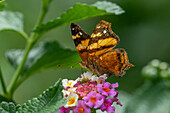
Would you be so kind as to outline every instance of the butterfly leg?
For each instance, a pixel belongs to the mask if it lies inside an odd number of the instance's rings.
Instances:
[[[79,62],[76,62],[75,64],[70,67],[70,68],[74,68]]]

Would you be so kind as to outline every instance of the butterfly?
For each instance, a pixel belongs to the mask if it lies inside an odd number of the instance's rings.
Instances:
[[[85,32],[81,28],[81,27],[74,23],[71,23],[71,27],[72,37],[75,44],[77,50],[82,60],[80,63],[79,61],[79,63],[81,67],[86,69],[90,72],[95,73],[99,76],[105,74],[108,76],[114,75],[118,77],[122,77],[126,72],[125,70],[129,69],[130,67],[135,66],[129,62],[127,54],[127,52],[122,48],[116,49],[112,49],[116,47],[116,46],[120,41],[119,37],[112,31],[111,27],[111,23],[101,20],[96,26],[94,30],[91,35],[91,36]]]

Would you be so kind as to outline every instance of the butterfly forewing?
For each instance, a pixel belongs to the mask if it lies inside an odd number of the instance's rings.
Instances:
[[[89,55],[95,55],[97,56],[112,49],[118,44],[120,40],[118,36],[111,30],[111,23],[109,23],[105,21],[103,21],[103,20],[99,22],[96,26],[90,38],[92,39],[89,42],[88,49],[87,47]]]
[[[90,39],[90,35],[89,35],[82,30],[77,24],[72,23],[71,26],[72,37],[74,41],[76,48],[79,54],[83,61],[86,61],[87,59],[87,49]]]

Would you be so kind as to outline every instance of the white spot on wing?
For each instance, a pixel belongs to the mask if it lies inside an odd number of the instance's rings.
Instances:
[[[75,30],[75,28],[72,28],[72,30]]]
[[[105,30],[103,31],[104,35],[107,31]]]
[[[79,32],[80,35],[83,35],[81,34],[83,33]]]

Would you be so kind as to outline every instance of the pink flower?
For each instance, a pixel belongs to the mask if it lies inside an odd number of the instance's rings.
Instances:
[[[95,109],[98,108],[103,104],[104,100],[102,96],[101,94],[100,96],[100,94],[93,91],[92,91],[85,97],[83,97],[84,100],[86,105],[90,107],[90,108],[94,107]]]
[[[123,106],[119,100],[118,98],[117,100],[118,94],[118,90],[117,92],[116,90],[117,94],[114,96],[113,101],[117,103],[118,105]]]
[[[106,113],[115,113],[115,107],[113,106],[109,106],[111,107],[108,107],[106,111],[108,112]]]
[[[114,90],[120,85],[117,83],[113,84],[109,84],[111,83],[104,81],[108,78],[107,77],[106,75],[100,76],[99,77],[88,72],[84,74],[83,73],[82,77],[75,80],[68,80],[66,79],[62,80],[63,85],[64,89],[62,91],[65,99],[66,98],[68,103],[59,109],[59,113],[69,113],[70,111],[74,113],[90,113],[97,110],[105,111],[108,113],[115,113],[115,107],[111,105],[114,103],[120,104],[118,105],[122,106],[122,105],[118,99],[118,91]]]
[[[70,108],[66,108],[63,106],[62,106],[59,111],[59,113],[69,113],[70,112]]]
[[[77,88],[76,93],[80,95],[81,98],[82,96],[82,98],[88,94],[89,92],[93,91],[97,92],[97,88],[96,88],[95,84],[91,83],[87,84],[82,84],[81,86],[81,84],[77,86]]]
[[[91,113],[91,109],[85,105],[84,101],[82,100],[80,100],[79,99],[78,104],[74,110],[73,108],[73,113]]]
[[[119,100],[119,98],[118,100],[115,96],[114,99],[114,100],[118,105],[123,106]]]
[[[105,111],[106,109],[107,113],[114,113],[115,112],[115,108],[111,106],[113,103],[113,101],[110,97],[109,99],[105,99],[104,102],[101,107],[100,106],[101,111]]]
[[[107,97],[108,96],[114,97],[117,93],[115,90],[115,87],[117,87],[118,83],[114,84],[111,85],[109,82],[106,82],[102,84],[98,84],[97,86],[98,92],[102,94],[102,95]]]
[[[115,88],[119,87],[119,84],[117,83],[113,84],[110,86],[115,89]]]

